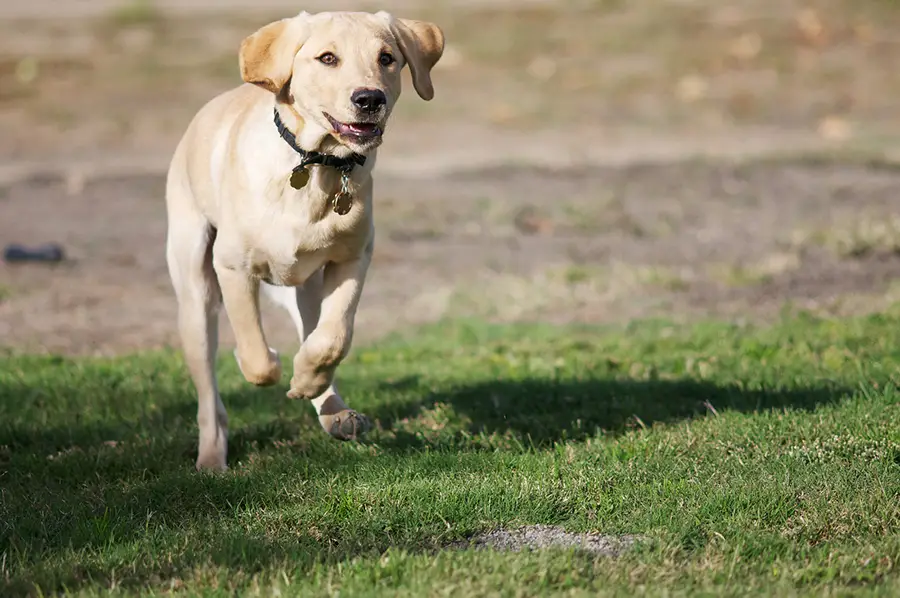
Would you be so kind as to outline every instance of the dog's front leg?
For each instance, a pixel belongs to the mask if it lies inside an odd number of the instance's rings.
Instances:
[[[333,381],[335,370],[350,350],[355,316],[372,254],[371,242],[362,255],[351,261],[327,264],[324,269],[323,298],[318,324],[302,345],[293,361],[294,371],[288,396],[292,398],[314,399],[321,396]]]
[[[276,384],[281,378],[281,365],[276,351],[268,346],[262,327],[259,306],[259,281],[248,272],[230,267],[217,259],[213,262],[221,290],[226,312],[233,329],[237,346],[235,354],[239,367],[246,380],[258,386],[266,386]]]

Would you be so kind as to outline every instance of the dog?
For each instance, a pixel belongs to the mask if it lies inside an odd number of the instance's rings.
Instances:
[[[434,94],[431,71],[444,52],[444,33],[433,23],[395,17],[384,11],[376,13],[348,12],[301,13],[266,25],[242,41],[238,60],[243,84],[213,98],[196,113],[176,147],[168,170],[166,190],[167,225],[166,260],[178,308],[178,327],[184,358],[198,397],[199,440],[196,469],[227,470],[227,413],[218,391],[215,367],[218,339],[218,311],[223,304],[236,338],[235,358],[245,379],[258,387],[277,384],[283,371],[277,352],[269,347],[260,321],[260,290],[290,314],[301,342],[294,359],[288,398],[312,400],[323,430],[339,440],[353,440],[371,428],[367,417],[349,408],[335,387],[335,371],[351,347],[355,316],[374,248],[372,171],[389,117],[401,93],[401,70],[408,66],[413,86],[423,100],[430,101]]]

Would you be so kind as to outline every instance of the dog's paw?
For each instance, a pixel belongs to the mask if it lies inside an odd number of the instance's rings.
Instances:
[[[291,387],[287,393],[287,397],[293,399],[298,399],[311,400],[320,396],[327,390],[331,383],[331,377],[323,373],[323,374],[308,375],[300,377],[296,375],[291,379]]]
[[[201,449],[196,462],[196,467],[197,471],[224,472],[228,469],[226,462],[226,457],[223,451],[212,449],[205,451]]]
[[[301,399],[312,400],[326,392],[332,381],[334,374],[334,368],[316,368],[305,362],[301,352],[294,361],[294,371],[287,396],[292,399]]]
[[[278,352],[274,348],[269,348],[267,358],[257,363],[247,362],[246,364],[241,358],[236,348],[234,351],[234,356],[241,372],[247,381],[257,386],[270,386],[276,384],[280,381],[282,374],[282,367]]]
[[[333,438],[344,441],[349,441],[356,440],[368,432],[372,427],[370,420],[364,415],[355,411],[350,409],[346,409],[332,415],[323,415],[319,416],[319,420],[324,430],[330,434]]]

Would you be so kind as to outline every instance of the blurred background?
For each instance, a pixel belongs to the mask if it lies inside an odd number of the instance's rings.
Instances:
[[[358,339],[371,340],[415,324],[462,316],[499,321],[621,323],[636,318],[770,320],[789,308],[839,315],[885,309],[900,298],[900,213],[897,209],[900,174],[896,169],[900,79],[900,7],[891,0],[763,0],[425,1],[3,0],[0,11],[0,244],[59,242],[68,255],[61,265],[0,264],[0,345],[32,350],[107,354],[176,344],[175,305],[164,265],[164,176],[170,155],[193,114],[214,95],[238,83],[237,48],[242,38],[268,22],[304,10],[389,10],[398,16],[436,21],[445,31],[448,46],[434,74],[436,98],[423,103],[407,83],[375,171],[378,241],[358,320]],[[296,344],[286,318],[268,309],[267,329],[279,348]]]

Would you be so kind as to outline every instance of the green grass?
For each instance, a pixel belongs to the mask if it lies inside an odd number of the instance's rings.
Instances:
[[[195,432],[193,392],[179,357],[169,354],[140,355],[112,361],[23,356],[0,356],[0,595],[164,593],[173,589],[208,595],[399,595],[408,596],[680,594],[721,595],[895,595],[900,589],[900,426],[895,374],[900,363],[900,315],[883,315],[837,322],[796,314],[765,330],[712,323],[688,327],[649,321],[617,329],[566,329],[449,324],[355,351],[341,371],[341,387],[353,405],[377,420],[378,428],[360,445],[327,440],[306,404],[287,401],[283,388],[255,389],[242,382],[230,360],[223,359],[219,376],[232,421],[230,472],[220,475],[194,473]],[[645,540],[620,558],[601,558],[573,552],[501,553],[437,550],[481,530],[535,523],[559,524],[570,530],[641,535]]]
[[[164,15],[160,9],[153,0],[127,0],[112,10],[108,16],[108,20],[111,24],[121,27],[154,26],[164,20]]]

